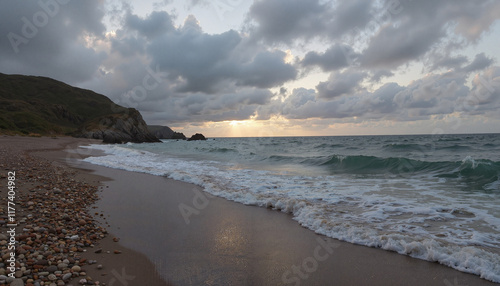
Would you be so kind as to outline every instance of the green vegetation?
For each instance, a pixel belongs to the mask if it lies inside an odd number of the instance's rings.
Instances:
[[[120,115],[128,114],[130,110],[115,104],[107,97],[88,90],[77,88],[49,78],[43,77],[16,75],[7,75],[0,73],[0,134],[41,135],[72,135],[82,126],[92,121],[96,122],[101,117],[113,114]]]

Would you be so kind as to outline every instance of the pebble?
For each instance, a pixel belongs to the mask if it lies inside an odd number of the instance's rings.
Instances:
[[[68,268],[68,264],[66,263],[59,263],[57,266],[58,269],[60,270],[64,270]]]
[[[69,280],[72,276],[72,275],[71,273],[67,273],[62,276],[62,280],[65,281]]]
[[[72,179],[76,173],[70,169],[54,166],[49,160],[34,158],[17,150],[11,150],[4,146],[0,146],[0,155],[8,152],[9,156],[2,156],[2,163],[11,166],[16,166],[16,175],[23,179],[19,181],[19,194],[16,198],[16,204],[19,208],[17,214],[18,223],[16,248],[17,256],[17,271],[13,274],[17,279],[6,275],[5,266],[2,262],[9,258],[11,252],[7,250],[9,238],[5,233],[0,233],[0,286],[8,282],[12,286],[61,286],[70,281],[74,273],[86,277],[86,273],[81,269],[85,265],[91,265],[98,262],[82,259],[80,255],[95,245],[101,239],[108,235],[107,231],[95,221],[89,210],[91,205],[98,200],[98,187]],[[7,216],[5,208],[0,207],[0,219],[4,224]],[[91,279],[80,279],[90,284],[95,285]]]
[[[51,273],[53,273],[58,270],[58,267],[54,265],[50,265],[52,266],[47,267],[47,271]]]
[[[23,280],[18,278],[19,279],[14,279],[10,284],[10,286],[23,286],[25,285]]]
[[[77,265],[74,266],[70,269],[74,272],[80,272],[81,271],[81,267]]]

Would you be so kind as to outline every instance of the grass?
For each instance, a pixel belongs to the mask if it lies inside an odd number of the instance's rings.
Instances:
[[[15,135],[13,134],[26,135],[33,134],[37,136],[44,135],[72,135],[82,126],[98,118],[112,114],[123,115],[131,112],[126,108],[116,105],[106,96],[87,90],[74,87],[50,78],[18,75],[8,75],[0,73],[0,134]]]

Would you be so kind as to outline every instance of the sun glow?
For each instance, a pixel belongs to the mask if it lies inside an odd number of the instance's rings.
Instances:
[[[248,120],[241,121],[235,120],[231,120],[233,121],[228,121],[228,123],[231,127],[235,127],[239,126],[251,124],[250,123]]]

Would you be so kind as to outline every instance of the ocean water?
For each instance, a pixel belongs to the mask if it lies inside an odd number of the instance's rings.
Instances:
[[[152,144],[96,145],[87,147],[104,151],[108,155],[85,158],[87,162],[109,167],[163,176],[200,185],[209,193],[240,203],[265,207],[292,214],[296,221],[312,231],[344,241],[392,251],[430,261],[435,261],[461,271],[476,274],[488,280],[500,283],[500,133],[472,135],[355,136],[330,137],[217,138],[206,141],[168,141]]]

